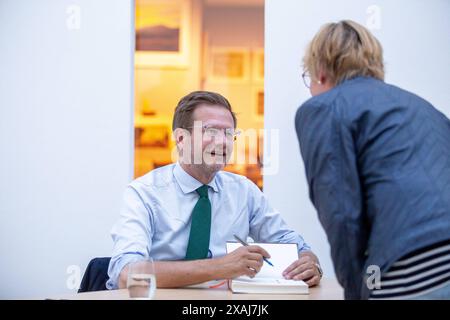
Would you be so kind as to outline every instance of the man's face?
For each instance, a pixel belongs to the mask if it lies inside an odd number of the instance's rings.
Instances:
[[[222,106],[218,105],[198,105],[192,114],[193,126],[190,137],[191,147],[190,154],[194,164],[201,170],[211,173],[216,172],[224,168],[232,153],[234,137],[226,132],[230,133],[234,131],[234,123],[233,118],[229,110]]]

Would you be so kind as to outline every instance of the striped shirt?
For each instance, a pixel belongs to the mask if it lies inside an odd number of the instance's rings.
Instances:
[[[380,289],[375,289],[371,292],[370,299],[407,299],[417,297],[438,289],[450,284],[450,239],[418,250],[408,254],[393,264],[391,268],[386,273],[381,276]]]

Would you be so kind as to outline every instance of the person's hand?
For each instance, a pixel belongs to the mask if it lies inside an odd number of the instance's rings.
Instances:
[[[259,272],[263,264],[263,257],[269,258],[270,256],[266,250],[259,246],[253,245],[248,246],[243,246],[222,257],[218,259],[222,271],[221,273],[225,279],[230,279],[238,277],[244,275],[246,275],[252,278]]]
[[[322,276],[320,268],[318,265],[318,260],[316,256],[311,252],[307,251],[308,252],[303,252],[299,255],[299,259],[293,262],[283,273],[283,275],[286,279],[301,280],[305,281],[309,286],[314,286],[318,284]]]

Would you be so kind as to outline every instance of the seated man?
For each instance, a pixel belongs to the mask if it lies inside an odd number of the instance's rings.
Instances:
[[[110,289],[126,287],[127,263],[151,256],[155,261],[158,287],[180,287],[217,279],[229,279],[244,275],[253,276],[262,268],[263,257],[271,257],[264,249],[256,245],[244,246],[226,255],[226,241],[235,241],[234,234],[245,240],[249,236],[257,242],[286,243],[298,243],[299,259],[291,264],[282,275],[287,279],[304,280],[311,286],[318,284],[322,275],[318,260],[300,235],[287,227],[280,214],[271,208],[266,198],[256,185],[243,176],[221,171],[230,157],[236,134],[236,118],[227,99],[217,93],[198,91],[183,97],[176,107],[173,122],[173,129],[180,160],[176,163],[156,169],[130,183],[124,194],[124,203],[119,220],[112,229],[114,248],[108,272],[109,278],[106,286]]]

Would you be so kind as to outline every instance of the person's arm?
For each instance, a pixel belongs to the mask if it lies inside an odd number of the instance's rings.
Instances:
[[[310,198],[316,209],[321,223],[327,234],[337,278],[345,290],[346,298],[356,298],[360,297],[363,275],[364,256],[368,237],[364,211],[362,204],[363,198],[357,164],[357,156],[352,135],[334,106],[319,105],[306,102],[299,110],[296,115],[296,130],[305,167],[309,188]]]
[[[120,217],[113,227],[111,233],[114,245],[111,259],[108,270],[109,279],[106,284],[108,289],[115,289],[119,287],[119,280],[120,274],[124,267],[129,263],[147,258],[152,244],[152,239],[154,227],[153,224],[153,216],[150,208],[146,206],[139,193],[131,184],[125,189],[123,197],[123,203],[120,212]]]
[[[270,256],[264,249],[258,246],[247,246],[241,247],[234,251],[224,256],[219,258],[188,261],[155,261],[155,269],[157,286],[161,288],[176,288],[218,279],[229,279],[245,275],[253,278],[261,268],[263,263],[262,256],[269,258]],[[120,273],[119,284],[119,288],[125,288],[128,274],[128,269],[126,265]]]
[[[247,198],[249,214],[249,236],[254,240],[258,242],[279,243],[297,243],[299,252],[311,250],[310,246],[305,242],[301,235],[288,227],[278,211],[272,208],[266,196],[254,183],[247,179],[248,187],[248,191]]]

